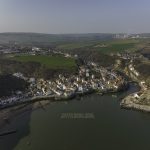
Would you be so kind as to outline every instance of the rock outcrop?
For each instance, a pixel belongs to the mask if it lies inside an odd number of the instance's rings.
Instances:
[[[147,91],[142,91],[135,93],[132,94],[124,98],[121,103],[120,102],[121,107],[129,109],[132,109],[146,112],[150,112],[150,89],[145,90]]]

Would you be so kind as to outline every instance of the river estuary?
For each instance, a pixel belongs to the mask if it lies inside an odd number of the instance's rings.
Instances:
[[[29,111],[19,115],[5,128],[17,129],[17,133],[8,135],[6,136],[0,137],[0,150],[111,150],[146,150],[150,149],[150,114],[143,113],[129,110],[121,109],[119,104],[120,98],[125,96],[130,93],[137,91],[137,87],[132,84],[128,91],[112,96],[112,94],[109,94],[102,96],[95,94],[85,96],[80,99],[75,99],[71,101],[65,102],[54,102],[44,107],[44,109],[41,108],[34,111]],[[65,117],[62,115],[67,115],[69,114],[73,115],[75,116],[81,114],[84,117]],[[86,114],[90,114],[91,115],[85,118]]]

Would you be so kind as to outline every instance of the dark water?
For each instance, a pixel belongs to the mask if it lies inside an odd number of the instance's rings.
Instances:
[[[53,103],[45,107],[45,110],[39,109],[35,111],[22,114],[13,121],[10,128],[17,128],[18,132],[15,134],[6,136],[0,139],[0,150],[65,150],[150,150],[150,114],[146,114],[139,112],[132,111],[128,110],[120,109],[119,102],[120,97],[124,96],[138,89],[132,86],[127,92],[118,94],[118,97],[113,97],[110,95],[106,95],[102,96],[98,95],[89,95],[84,97],[80,100],[73,100],[66,103],[63,102]],[[62,119],[61,117],[62,113],[83,114],[89,113],[93,114],[94,118],[70,118]]]

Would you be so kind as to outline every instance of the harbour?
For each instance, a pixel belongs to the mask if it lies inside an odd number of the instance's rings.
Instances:
[[[121,98],[126,96],[131,93],[135,92],[139,90],[136,85],[131,85],[127,92],[121,92],[115,95],[118,96],[112,96],[112,94],[105,94],[102,96],[98,94],[84,95],[80,100],[74,99],[72,101],[62,102],[64,101],[53,102],[48,105],[44,106],[44,110],[40,108],[32,112],[28,111],[18,116],[13,120],[9,126],[5,127],[5,129],[10,128],[17,128],[17,133],[13,135],[8,135],[0,139],[0,145],[3,150],[34,150],[49,149],[47,148],[58,150],[60,149],[65,150],[73,149],[71,150],[80,149],[85,149],[89,150],[93,149],[97,150],[102,149],[107,149],[126,150],[126,149],[130,150],[135,149],[140,150],[145,148],[149,148],[149,142],[150,134],[149,129],[150,123],[150,119],[149,115],[140,112],[132,111],[121,109],[119,103]],[[70,115],[64,118],[64,114]],[[92,117],[86,115],[90,113]],[[59,140],[59,144],[57,143]],[[9,141],[9,145],[7,144]]]

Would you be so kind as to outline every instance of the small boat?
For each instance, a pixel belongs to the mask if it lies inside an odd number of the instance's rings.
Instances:
[[[118,96],[116,95],[112,95],[112,97],[116,98]]]
[[[75,93],[69,93],[66,95],[57,96],[56,95],[55,100],[67,100],[75,98],[76,94],[75,96]]]
[[[100,92],[97,92],[97,94],[103,96],[104,93]]]

